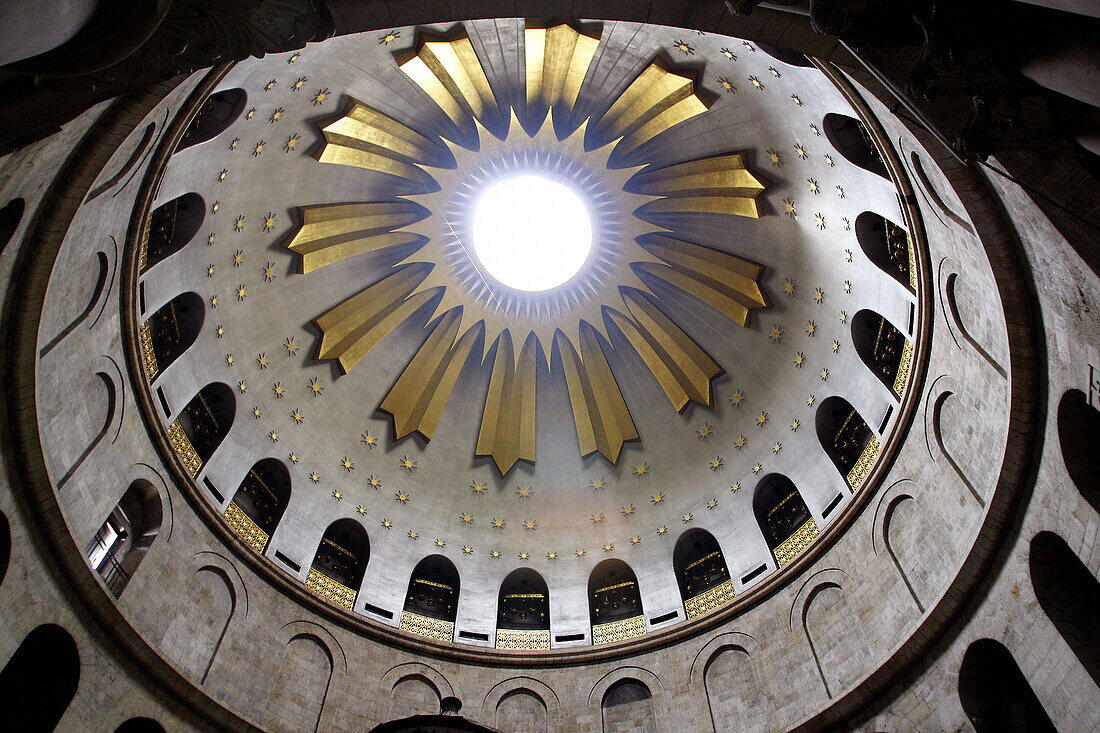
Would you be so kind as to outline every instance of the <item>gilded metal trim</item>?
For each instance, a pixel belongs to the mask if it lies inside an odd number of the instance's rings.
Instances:
[[[147,265],[148,255],[148,249],[150,233],[151,217],[147,217],[143,225],[139,252],[138,271],[139,273],[144,271]]]
[[[195,478],[201,469],[203,461],[192,445],[180,422],[176,419],[168,428],[169,441],[190,475]]]
[[[804,550],[808,547],[819,534],[819,530],[813,517],[811,517],[789,537],[773,550],[778,567],[782,568],[793,560]]]
[[[880,451],[880,443],[877,436],[872,432],[870,439],[864,449],[862,453],[847,476],[847,480],[849,485],[853,491],[857,490],[861,487],[870,471],[877,458]]]
[[[526,651],[537,650],[550,650],[550,630],[514,630],[498,629],[496,633],[496,648],[502,649]]]
[[[149,322],[143,322],[139,328],[139,338],[140,348],[148,380],[152,382],[159,373],[159,369],[156,358],[152,340],[151,327]]]
[[[334,604],[341,606],[349,610],[353,608],[356,596],[356,591],[332,579],[312,567],[307,576],[305,584],[310,590]]]
[[[728,580],[690,598],[685,601],[685,608],[688,619],[692,619],[718,608],[732,601],[736,595],[733,585],[732,580]]]
[[[908,259],[908,271],[910,287],[914,293],[917,291],[917,279],[915,255],[912,239],[906,232]]]
[[[403,611],[400,622],[400,629],[406,632],[438,641],[447,642],[453,641],[454,631],[454,623],[424,616],[408,611]]]
[[[612,643],[635,637],[645,635],[644,617],[641,615],[609,623],[592,625],[592,645],[598,645]]]
[[[899,398],[902,397],[908,382],[912,367],[913,347],[912,342],[905,340],[897,374],[893,387],[894,391]]]
[[[262,553],[270,537],[231,500],[223,515],[226,521],[242,539],[258,553]]]

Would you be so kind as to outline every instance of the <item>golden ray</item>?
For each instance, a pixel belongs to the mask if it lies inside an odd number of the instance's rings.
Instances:
[[[519,354],[514,354],[511,333],[505,330],[499,336],[475,454],[479,457],[490,456],[502,475],[507,474],[518,460],[535,461],[537,341],[533,334],[529,335]]]
[[[359,292],[315,320],[323,335],[316,359],[337,359],[344,373],[348,373],[364,356],[398,325],[435,295],[430,291],[411,294],[427,268],[414,265],[402,269]]]
[[[586,322],[582,322],[580,329],[580,355],[572,343],[560,330],[555,337],[554,348],[560,354],[566,378],[581,455],[586,456],[598,451],[613,464],[617,463],[624,442],[638,439],[638,433],[600,344],[595,330]]]
[[[392,414],[398,438],[415,431],[430,439],[469,354],[484,359],[496,343],[475,454],[490,457],[503,475],[520,460],[535,461],[536,372],[551,346],[560,354],[582,455],[598,452],[615,464],[625,441],[638,439],[637,430],[607,359],[609,324],[614,323],[647,365],[675,409],[682,410],[689,401],[711,404],[711,382],[723,369],[663,312],[648,283],[655,277],[698,298],[745,327],[752,310],[770,304],[758,283],[764,267],[729,254],[675,238],[649,216],[670,213],[713,213],[760,217],[758,198],[766,184],[746,168],[743,155],[734,153],[662,167],[612,167],[612,156],[626,154],[675,125],[707,110],[692,81],[654,61],[632,82],[591,130],[587,120],[561,142],[539,108],[572,112],[599,41],[566,25],[525,29],[527,100],[534,132],[523,130],[514,110],[502,120],[496,97],[467,36],[423,40],[400,66],[462,130],[472,130],[477,141],[430,140],[388,116],[355,101],[343,118],[327,125],[320,160],[361,167],[420,184],[427,193],[404,194],[397,201],[305,207],[303,223],[287,246],[302,255],[302,273],[377,249],[423,242],[386,277],[317,318],[323,334],[318,359],[336,358],[346,373],[413,311],[434,300],[427,339],[382,401],[381,409]],[[470,240],[470,207],[478,191],[501,176],[526,169],[570,180],[593,206],[593,253],[580,272],[565,285],[543,293],[525,293],[507,288],[482,270]]]
[[[655,377],[676,411],[681,412],[691,400],[709,407],[712,403],[711,381],[725,371],[688,335],[663,313],[656,302],[640,291],[624,288],[623,297],[631,317],[609,308],[605,312],[605,317],[611,320],[623,333]]]
[[[424,237],[408,232],[393,231],[418,222],[430,215],[430,211],[417,203],[405,200],[388,202],[375,202],[310,206],[301,208],[302,225],[286,246],[301,256],[299,272],[304,274],[350,257],[394,246],[427,241]]]
[[[457,311],[450,311],[437,321],[427,339],[414,356],[383,400],[379,409],[393,416],[396,438],[400,439],[416,431],[426,439],[430,440],[462,369],[476,341],[483,334],[483,329],[478,327],[469,329],[457,339],[460,319]]]
[[[430,96],[460,129],[466,129],[472,116],[487,125],[499,120],[499,106],[487,77],[467,34],[463,31],[449,40],[422,33],[415,55],[409,56],[399,63],[401,70]]]

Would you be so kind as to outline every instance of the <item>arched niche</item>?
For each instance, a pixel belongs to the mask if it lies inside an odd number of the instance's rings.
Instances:
[[[169,429],[170,437],[174,447],[192,476],[196,476],[201,468],[210,458],[229,432],[235,417],[235,397],[231,388],[223,383],[211,383],[198,392],[181,412],[176,421]]]
[[[915,261],[911,250],[912,244],[908,234],[904,228],[876,213],[865,211],[857,216],[855,223],[856,238],[861,249],[870,261],[908,289],[911,293],[915,293]]]
[[[1040,606],[1096,684],[1100,687],[1100,648],[1097,644],[1096,635],[1100,619],[1100,583],[1061,536],[1044,530],[1033,537],[1030,544],[1029,559],[1030,578]]]
[[[732,600],[734,596],[733,584],[721,549],[716,539],[708,531],[698,528],[692,528],[683,533],[677,541],[673,554],[673,565],[688,620],[704,614]]]
[[[788,65],[798,67],[811,67],[814,65],[810,61],[804,54],[784,48],[777,47],[770,44],[757,41],[755,46],[761,51],[781,62]]]
[[[54,731],[75,695],[80,680],[80,661],[77,646],[70,634],[58,625],[44,624],[33,629],[24,639],[0,673],[0,704],[8,716],[18,716],[20,731]]]
[[[525,688],[518,688],[505,693],[497,703],[496,712],[496,726],[502,731],[514,731],[526,733],[545,733],[548,729],[548,718],[546,702],[532,690]]]
[[[529,568],[516,568],[502,581],[498,595],[496,648],[525,650],[550,648],[549,594],[546,582],[539,573]]]
[[[645,634],[645,629],[642,601],[636,575],[629,565],[621,560],[612,558],[602,561],[593,568],[588,581],[588,595],[593,645],[610,643]]]
[[[156,721],[152,719],[143,717],[129,719],[116,728],[115,733],[165,733],[165,729]]]
[[[195,342],[204,322],[205,306],[202,298],[193,291],[179,294],[155,312],[140,328],[140,337],[143,359],[146,369],[147,378],[152,381],[165,370]]]
[[[861,487],[878,453],[880,445],[877,437],[857,410],[844,397],[832,396],[822,401],[815,414],[815,421],[817,436],[822,447],[854,492]]]
[[[156,208],[151,214],[147,232],[147,238],[143,238],[139,262],[139,271],[145,271],[182,249],[196,234],[205,217],[205,204],[201,196],[193,192],[189,192],[169,201]]]
[[[3,512],[0,512],[0,586],[4,582],[9,565],[11,556],[11,535],[9,522]]]
[[[999,642],[984,637],[970,644],[963,658],[958,677],[958,689],[961,705],[977,733],[1055,733],[1056,729],[1010,652]]]
[[[177,152],[212,139],[229,127],[240,115],[247,103],[247,95],[241,87],[215,92],[206,99],[192,120],[178,146]]]
[[[10,201],[0,209],[0,252],[1,254],[13,237],[25,211],[25,201],[21,198],[17,198]]]
[[[854,347],[858,355],[871,372],[899,399],[903,394],[908,380],[912,356],[912,346],[899,329],[882,316],[870,310],[864,309],[857,312],[852,319],[851,328]]]
[[[291,480],[289,472],[282,461],[272,458],[265,458],[254,464],[242,481],[225,512],[225,518],[237,533],[257,552],[262,553],[279,522],[289,502],[291,491]]]
[[[401,629],[422,636],[448,642],[452,641],[460,589],[460,579],[457,569],[451,561],[442,555],[434,554],[420,560],[411,574],[400,624]]]
[[[648,687],[640,681],[632,678],[625,678],[611,685],[605,693],[601,701],[601,716],[604,733],[651,733],[655,733],[657,729],[652,694]]]
[[[765,476],[759,481],[754,491],[752,504],[755,518],[766,541],[775,558],[778,567],[783,567],[809,546],[819,533],[816,523],[793,481],[783,474],[773,473]]]
[[[86,554],[90,567],[102,577],[104,583],[116,598],[121,594],[158,536],[162,521],[162,506],[160,497],[153,485],[147,480],[139,479],[130,484],[117,505],[108,516],[87,546]]]
[[[328,526],[320,541],[307,578],[307,587],[331,601],[348,609],[352,608],[369,560],[370,551],[368,533],[358,521],[346,518],[337,520]]]
[[[854,165],[888,179],[889,174],[875,146],[869,133],[860,121],[850,116],[836,113],[827,113],[823,119],[822,128],[831,145],[847,160]]]
[[[1066,391],[1059,402],[1057,420],[1059,443],[1068,474],[1086,502],[1096,511],[1100,513],[1100,453],[1096,450],[1100,442],[1100,411],[1088,403],[1084,392],[1075,389]]]

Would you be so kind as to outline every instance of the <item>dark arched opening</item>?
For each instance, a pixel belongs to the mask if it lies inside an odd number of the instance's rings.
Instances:
[[[345,518],[336,521],[329,525],[322,537],[307,577],[307,587],[331,601],[348,609],[352,609],[369,560],[370,550],[368,533],[358,521]]]
[[[17,198],[8,202],[4,207],[0,208],[0,252],[1,254],[13,237],[25,210],[25,203],[23,198]]]
[[[0,707],[13,723],[13,715],[18,719],[18,730],[28,733],[49,733],[55,729],[75,695],[80,677],[80,662],[77,646],[70,634],[58,625],[46,624],[37,627],[28,634],[0,673]]]
[[[879,441],[861,415],[842,397],[834,396],[826,399],[819,405],[815,417],[817,437],[824,450],[853,490],[858,489],[863,483],[878,453]]]
[[[162,504],[158,493],[150,482],[140,479],[133,482],[91,540],[86,549],[89,564],[101,577],[108,588],[117,599],[120,595],[157,537],[162,523]]]
[[[452,641],[460,588],[459,574],[453,563],[442,555],[431,555],[424,558],[416,565],[410,578],[400,626],[405,631],[441,641]]]
[[[235,397],[231,389],[223,383],[212,383],[203,388],[186,406],[170,430],[173,444],[192,476],[197,475],[203,464],[208,461],[230,430],[235,416]]]
[[[10,562],[11,552],[11,536],[9,523],[3,512],[0,512],[0,586],[3,582]]]
[[[855,349],[860,358],[873,374],[900,399],[907,381],[912,354],[911,346],[902,333],[882,316],[872,311],[864,309],[856,313],[851,322],[852,337]]]
[[[291,478],[285,465],[277,459],[265,458],[254,464],[242,481],[225,512],[225,518],[238,534],[256,551],[262,553],[279,522],[289,502],[291,490]]]
[[[141,327],[140,335],[143,355],[148,378],[151,382],[189,348],[196,340],[204,322],[205,308],[202,298],[192,291],[178,295],[155,312]]]
[[[1029,561],[1030,578],[1039,604],[1096,684],[1100,687],[1100,644],[1097,639],[1097,630],[1100,626],[1100,583],[1061,537],[1049,531],[1043,531],[1034,536],[1030,544]]]
[[[152,212],[149,223],[147,241],[143,241],[138,269],[143,272],[180,250],[195,236],[205,217],[205,205],[203,200],[198,194],[191,192],[182,195],[163,204]]]
[[[889,174],[869,133],[863,123],[850,116],[834,113],[827,113],[823,120],[823,130],[832,146],[847,160],[858,167],[888,179]]]
[[[132,718],[126,721],[116,728],[115,733],[165,733],[165,729],[159,723],[154,720],[149,718],[142,717],[140,718]]]
[[[239,116],[246,105],[247,95],[243,89],[236,88],[217,92],[211,95],[205,100],[193,119],[178,146],[177,151],[211,140],[230,126]]]
[[[794,483],[786,475],[775,473],[764,476],[758,483],[753,494],[753,511],[759,527],[776,560],[778,567],[782,567],[791,561],[815,539],[819,531],[815,521]]]
[[[1100,443],[1100,411],[1088,403],[1085,393],[1075,389],[1066,391],[1059,403],[1057,420],[1059,441],[1064,462],[1071,479],[1084,499],[1095,511],[1100,512],[1100,451],[1096,450]]]
[[[915,292],[915,265],[911,249],[911,242],[907,231],[893,222],[877,214],[865,211],[858,215],[855,222],[855,231],[857,240],[862,250],[871,262],[907,288],[911,293]]]
[[[959,695],[961,704],[977,733],[1055,733],[1056,729],[1009,651],[1002,644],[990,639],[978,639],[967,648],[959,673]]]
[[[590,617],[593,644],[606,644],[644,634],[645,630],[642,602],[636,576],[628,564],[619,559],[607,559],[596,565],[591,572],[588,583]]]
[[[710,611],[732,600],[734,596],[732,581],[721,550],[716,539],[707,530],[692,528],[683,533],[678,540],[673,552],[673,564],[685,610],[689,619]]]
[[[806,56],[802,53],[783,48],[777,47],[770,44],[757,41],[756,46],[757,48],[770,56],[785,64],[798,67],[812,67],[813,65]]]
[[[500,648],[524,650],[550,648],[549,594],[545,580],[539,573],[529,568],[518,568],[509,573],[501,584],[498,599],[496,647]]]

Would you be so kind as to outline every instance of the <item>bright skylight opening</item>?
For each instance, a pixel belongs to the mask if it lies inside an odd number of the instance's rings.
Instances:
[[[588,209],[580,195],[566,184],[540,175],[526,174],[501,180],[486,189],[475,205],[472,228],[474,249],[480,262],[490,275],[511,288],[530,292],[547,290],[563,284],[577,274],[587,260],[592,244],[592,226]]]

